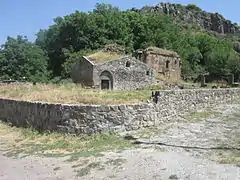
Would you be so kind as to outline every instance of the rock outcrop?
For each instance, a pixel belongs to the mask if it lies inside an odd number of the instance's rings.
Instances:
[[[212,31],[217,32],[223,34],[235,34],[240,35],[240,26],[235,23],[233,24],[231,21],[227,20],[221,15],[217,13],[212,13],[206,12],[202,10],[198,7],[194,5],[182,6],[184,5],[177,4],[165,3],[161,3],[155,6],[147,6],[139,10],[135,10],[135,11],[142,12],[152,12],[163,13],[174,18],[175,19],[179,21],[180,20],[190,24],[198,25],[203,28],[209,31]]]

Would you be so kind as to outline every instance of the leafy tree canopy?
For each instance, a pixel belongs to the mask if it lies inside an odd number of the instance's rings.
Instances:
[[[188,4],[186,7],[186,9],[191,10],[198,11],[202,11],[202,9],[196,5],[194,4]]]
[[[45,55],[42,49],[33,43],[29,42],[26,38],[27,37],[18,36],[16,39],[11,37],[8,37],[6,42],[3,46],[2,44],[2,48],[0,51],[0,62],[1,72],[0,76],[3,78],[11,78],[17,80],[21,79],[25,77],[27,79],[25,80],[34,81],[46,81],[48,76],[47,65],[48,58]]]
[[[21,36],[16,39],[9,38],[0,53],[1,72],[6,76],[17,78],[24,75],[30,79],[34,77],[39,77],[43,80],[48,74],[46,68],[52,72],[51,78],[58,77],[68,78],[70,75],[71,67],[77,58],[87,52],[95,51],[102,48],[106,45],[115,43],[125,47],[128,52],[132,52],[137,49],[152,46],[163,47],[175,51],[181,56],[182,62],[182,71],[184,79],[195,79],[199,74],[207,72],[215,75],[233,73],[238,77],[240,74],[239,63],[240,59],[237,50],[239,53],[239,38],[234,40],[236,43],[226,37],[220,38],[200,29],[185,24],[181,25],[175,23],[166,15],[158,13],[141,13],[129,10],[123,11],[110,5],[101,3],[96,5],[95,9],[91,12],[81,12],[77,11],[63,17],[55,17],[54,24],[47,29],[38,31],[35,44],[29,42]],[[200,8],[195,5],[190,4],[186,8],[198,11]],[[47,57],[43,53],[47,52]]]

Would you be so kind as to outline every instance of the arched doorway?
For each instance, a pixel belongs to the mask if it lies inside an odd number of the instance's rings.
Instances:
[[[101,89],[104,90],[109,89],[113,89],[113,79],[112,74],[108,71],[103,71],[100,76]]]

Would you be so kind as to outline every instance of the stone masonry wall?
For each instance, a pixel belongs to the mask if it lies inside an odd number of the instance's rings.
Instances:
[[[240,98],[240,89],[218,89],[214,90],[189,90],[167,91],[160,91],[159,100],[157,104],[153,103],[144,104],[124,105],[76,105],[54,104],[35,102],[30,102],[4,99],[0,99],[0,120],[7,122],[19,127],[32,127],[40,131],[55,131],[63,133],[78,134],[87,134],[107,132],[117,132],[135,130],[140,128],[159,125],[163,122],[174,121],[176,117],[190,110],[207,106],[214,104],[225,103]]]
[[[107,106],[101,105],[76,105],[54,104],[35,102],[16,101],[14,100],[0,99],[0,120],[10,123],[18,127],[32,127],[40,131],[46,131],[44,130],[55,131],[73,134],[88,134],[115,131],[113,132],[137,129],[144,124],[154,125],[149,115],[154,107],[152,104],[120,105],[111,105]]]
[[[104,64],[98,64],[94,66],[93,77],[95,87],[99,87],[101,82],[100,79],[101,73],[105,71],[109,72],[112,75],[113,79],[113,89],[116,90],[127,90],[136,89],[148,86],[152,84],[155,80],[155,74],[153,69],[148,67],[146,64],[134,58],[130,57],[127,57],[120,59],[103,63]],[[126,67],[127,62],[129,62],[129,67]]]
[[[72,69],[71,76],[74,83],[80,83],[87,86],[93,86],[93,64],[85,57],[81,57],[76,63],[73,67]]]
[[[235,88],[233,89],[205,89],[187,90],[165,91],[160,91],[160,96],[159,94],[158,102],[155,106],[155,110],[158,117],[161,117],[161,121],[165,122],[170,120],[174,120],[174,117],[176,117],[190,111],[194,110],[198,108],[202,108],[214,105],[215,104],[219,104],[224,103],[231,102],[235,100],[240,99],[240,90],[239,88]]]
[[[148,66],[153,68],[154,69],[159,73],[163,74],[167,77],[173,80],[180,80],[181,78],[181,77],[180,58],[176,57],[170,57],[157,54],[153,54],[149,53],[151,54],[146,55],[145,59],[143,60]],[[169,62],[168,65],[168,67],[166,67],[167,62]]]

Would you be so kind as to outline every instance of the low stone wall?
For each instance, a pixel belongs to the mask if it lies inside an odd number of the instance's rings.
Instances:
[[[87,134],[107,132],[115,132],[135,130],[143,127],[147,127],[161,124],[163,122],[170,121],[174,121],[175,117],[195,108],[199,108],[216,104],[229,102],[240,97],[240,89],[217,89],[213,90],[188,90],[166,91],[160,91],[159,100],[157,104],[153,103],[126,105],[77,105],[55,104],[21,101],[5,99],[0,99],[0,120],[7,122],[19,127],[31,127],[40,131],[55,131],[63,133],[80,134]]]
[[[187,90],[165,91],[159,91],[159,95],[158,102],[155,106],[155,110],[157,114],[158,117],[161,117],[161,120],[167,122],[165,121],[173,120],[173,118],[180,115],[193,110],[200,108],[202,108],[214,105],[214,104],[218,104],[231,102],[235,100],[240,99],[240,90],[239,88],[235,88],[233,89],[191,89]]]
[[[4,99],[0,99],[0,120],[8,122],[16,126],[21,127],[31,127],[40,131],[44,131],[48,130],[74,134],[88,134],[115,131],[115,132],[136,129],[142,126],[141,123],[152,125],[154,124],[153,120],[148,116],[154,108],[153,104],[120,105],[111,105],[107,106],[99,105],[76,105],[54,104],[45,103],[37,102],[31,102],[19,101]]]

